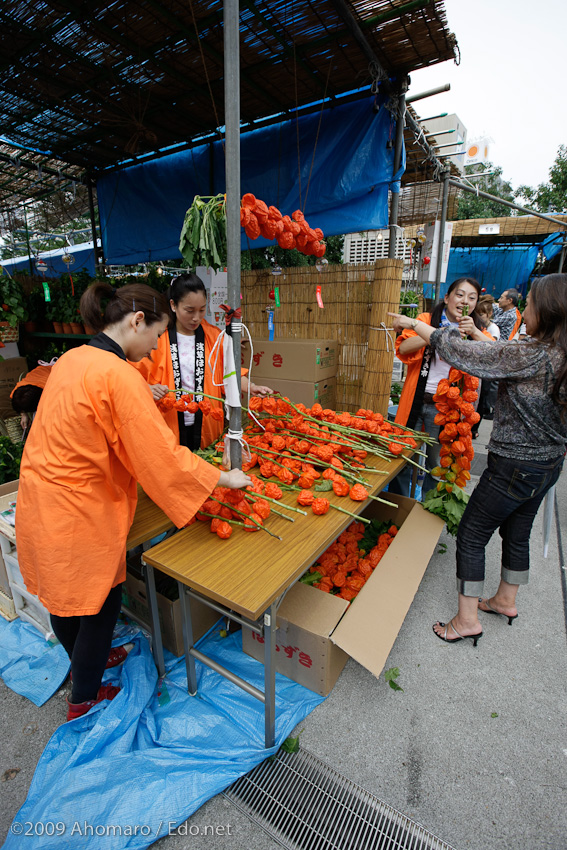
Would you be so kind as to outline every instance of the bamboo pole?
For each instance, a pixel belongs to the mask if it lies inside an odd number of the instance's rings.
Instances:
[[[368,334],[368,347],[361,395],[360,406],[380,413],[386,417],[390,392],[393,361],[394,353],[390,336],[393,340],[395,336],[391,330],[389,334],[380,326],[391,327],[387,314],[389,312],[398,312],[399,306],[402,277],[403,261],[394,259],[376,261],[375,275],[372,291],[372,306]]]

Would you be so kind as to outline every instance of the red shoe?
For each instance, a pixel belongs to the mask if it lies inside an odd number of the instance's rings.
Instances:
[[[70,721],[84,715],[94,706],[104,700],[112,700],[119,693],[120,688],[113,685],[104,685],[99,688],[96,700],[90,700],[75,704],[70,702],[67,698],[68,709],[66,721]]]
[[[108,669],[115,667],[124,662],[129,653],[134,646],[132,642],[127,644],[120,646],[111,649],[105,668]],[[72,672],[69,673],[71,683],[73,679]]]
[[[132,642],[127,644],[120,646],[111,649],[105,669],[110,669],[124,662],[129,653],[134,646]]]

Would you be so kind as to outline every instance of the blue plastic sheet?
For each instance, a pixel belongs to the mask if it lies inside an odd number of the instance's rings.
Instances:
[[[40,253],[40,258],[47,266],[45,273],[46,278],[57,277],[62,274],[68,272],[72,275],[81,270],[87,270],[91,275],[95,275],[95,254],[92,241],[69,247],[65,249],[54,249]],[[30,272],[30,259],[28,255],[4,260],[0,263],[12,274],[16,271]],[[75,262],[68,266],[61,260],[65,253],[71,255]],[[36,266],[38,257],[32,255],[31,262],[33,274],[38,275],[39,271]]]
[[[17,619],[10,623],[0,617],[0,675],[10,689],[26,697],[36,705],[41,706],[57,691],[69,673],[70,666],[68,657],[61,644],[48,642],[38,630],[24,621]]]
[[[313,227],[319,227],[328,235],[384,228],[388,222],[388,187],[393,179],[395,189],[400,175],[393,175],[393,141],[395,134],[395,120],[384,107],[374,112],[375,97],[365,97],[358,101],[247,133],[241,135],[241,192],[249,192],[289,214],[300,207]],[[110,263],[131,264],[151,260],[165,260],[179,257],[179,238],[185,214],[195,195],[212,195],[225,191],[224,151],[220,142],[215,142],[99,177],[97,189],[105,256]],[[259,238],[250,245],[257,248],[268,243]],[[242,248],[248,248],[248,240],[243,235]]]
[[[13,823],[53,823],[60,834],[34,836],[33,850],[72,848],[91,850],[147,847],[185,821],[199,807],[278,749],[294,727],[325,699],[282,676],[276,675],[276,748],[264,749],[264,705],[208,668],[197,663],[198,697],[188,696],[184,660],[168,656],[168,673],[159,683],[147,640],[139,634],[123,666],[106,672],[105,681],[120,682],[122,689],[113,701],[100,704],[85,715],[59,727],[50,740],[38,764],[25,802]],[[201,650],[263,690],[264,667],[241,652],[241,632],[222,638],[217,627],[200,644]],[[3,846],[6,850],[21,850],[23,838],[11,832]]]
[[[450,284],[461,277],[474,277],[487,292],[497,299],[505,289],[516,289],[525,296],[527,289],[527,285],[535,265],[539,250],[542,250],[547,260],[551,259],[562,249],[563,233],[553,233],[537,244],[496,245],[489,247],[451,247],[446,282],[441,284],[440,291],[441,298],[445,295]],[[434,284],[424,284],[424,294],[426,298],[434,298]]]

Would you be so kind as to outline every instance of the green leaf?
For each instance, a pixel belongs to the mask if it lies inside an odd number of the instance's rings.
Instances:
[[[283,743],[280,748],[284,752],[291,753],[295,753],[299,751],[299,736],[303,730],[301,730],[296,738],[288,737]]]
[[[492,717],[490,718],[497,718],[499,716],[497,712],[492,712],[490,716]]]
[[[322,574],[318,572],[310,573],[308,570],[300,579],[299,581],[307,585],[311,585],[318,581],[322,578]]]
[[[403,693],[403,688],[395,681],[400,674],[399,668],[395,667],[389,669],[385,671],[384,676],[386,681],[389,684],[390,688],[396,691],[402,691]]]
[[[318,483],[314,486],[314,490],[318,492],[324,492],[332,490],[332,481],[330,480],[324,479]]]

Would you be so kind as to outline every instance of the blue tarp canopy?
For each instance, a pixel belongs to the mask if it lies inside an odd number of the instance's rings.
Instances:
[[[328,235],[382,228],[388,225],[388,190],[393,177],[395,120],[382,104],[377,114],[373,108],[376,99],[367,97],[361,100],[243,134],[241,138],[241,193],[250,192],[288,215],[301,208],[312,227],[319,227]],[[111,264],[133,264],[153,260],[167,260],[179,257],[179,238],[185,214],[195,195],[213,195],[225,191],[224,148],[218,141],[112,173],[98,179],[97,190],[105,259]],[[250,243],[251,248],[269,243],[260,239]],[[243,235],[242,249],[248,248],[248,239]]]
[[[45,273],[47,278],[56,277],[67,272],[73,274],[84,269],[94,276],[95,272],[95,255],[92,241],[68,247],[45,251],[41,251],[39,257],[47,266]],[[30,273],[30,256],[23,256],[10,259],[1,260],[0,265],[12,274],[16,271],[20,271]],[[31,264],[34,275],[40,274],[37,265],[38,258],[32,255]],[[67,266],[62,259],[65,253],[73,257],[75,262]]]
[[[540,250],[544,252],[547,261],[551,259],[561,250],[563,239],[563,232],[551,234],[539,243],[531,244],[498,245],[489,247],[459,247],[451,248],[446,280],[441,286],[440,295],[444,296],[450,284],[455,280],[462,277],[474,277],[488,293],[497,298],[505,289],[517,289],[524,296]],[[434,298],[434,284],[425,284],[424,293],[426,298]]]

